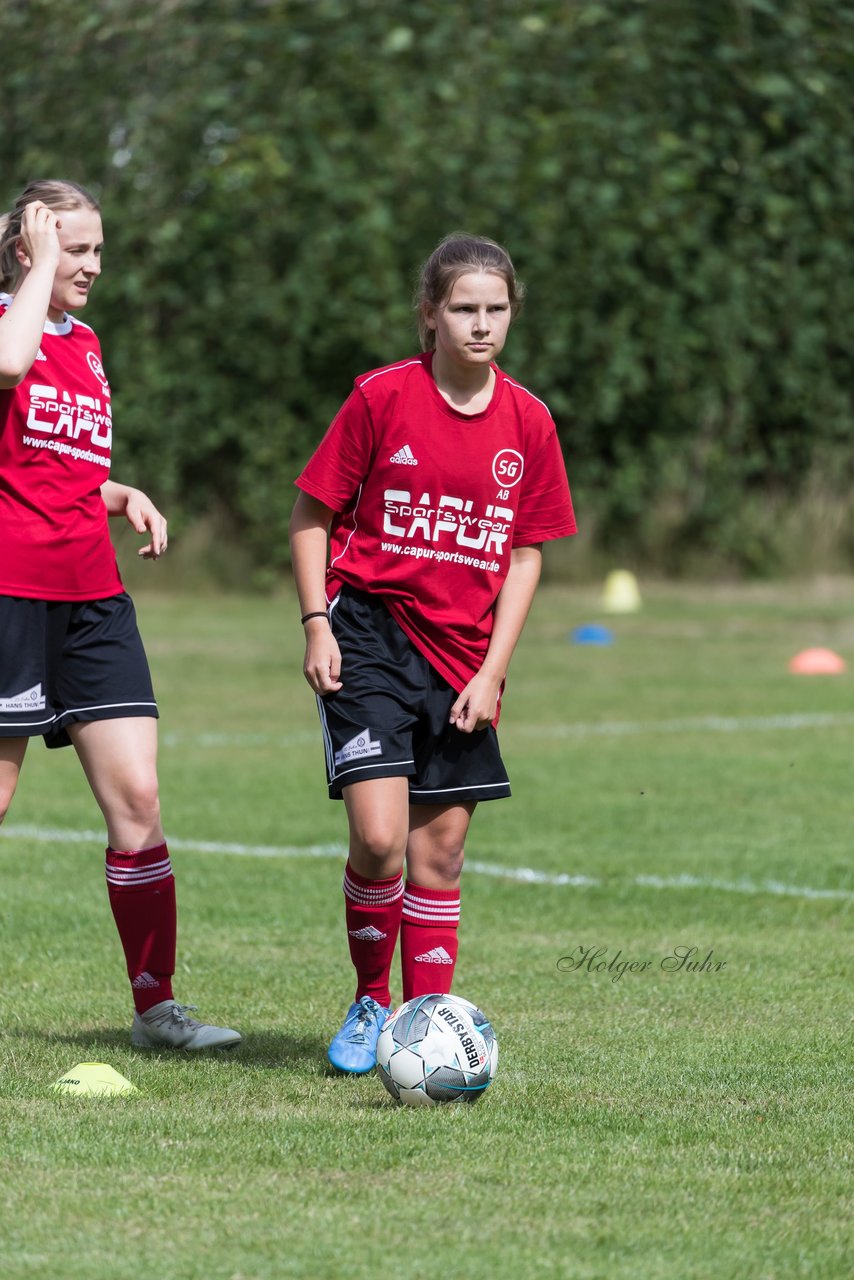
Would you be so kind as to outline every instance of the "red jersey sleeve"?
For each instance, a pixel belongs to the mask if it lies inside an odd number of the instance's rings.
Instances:
[[[518,510],[512,538],[512,547],[522,547],[571,535],[577,531],[565,465],[553,421],[550,417],[539,420],[537,430],[527,449]]]
[[[375,431],[369,407],[363,392],[357,386],[342,406],[315,452],[295,482],[298,487],[339,513],[348,508],[369,471],[375,447]]]

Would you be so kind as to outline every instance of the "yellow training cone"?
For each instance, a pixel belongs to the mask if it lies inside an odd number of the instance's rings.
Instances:
[[[52,1087],[54,1091],[70,1094],[89,1095],[97,1095],[101,1096],[137,1092],[137,1087],[110,1066],[102,1063],[81,1063],[68,1070]]]
[[[612,613],[628,613],[638,611],[641,606],[641,597],[637,581],[634,574],[626,570],[614,570],[608,574],[605,580],[603,591],[602,604],[606,611]]]

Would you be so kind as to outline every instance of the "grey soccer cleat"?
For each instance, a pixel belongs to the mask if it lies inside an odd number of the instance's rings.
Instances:
[[[132,1044],[136,1047],[149,1049],[164,1048],[192,1051],[230,1048],[240,1043],[242,1038],[239,1031],[201,1023],[187,1016],[189,1010],[195,1010],[196,1006],[184,1006],[173,1000],[165,1000],[141,1014],[135,1012],[131,1035]]]

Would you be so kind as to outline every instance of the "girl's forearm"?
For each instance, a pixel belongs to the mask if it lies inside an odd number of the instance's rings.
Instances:
[[[46,263],[30,270],[17,289],[14,302],[0,319],[0,385],[8,387],[17,385],[28,373],[38,353],[51,296],[55,270],[53,263]]]
[[[325,611],[327,606],[325,584],[326,568],[328,552],[328,531],[333,513],[330,509],[301,492],[294,507],[289,530],[293,573],[302,614]]]
[[[542,562],[541,547],[537,544],[512,550],[510,569],[496,601],[493,628],[487,653],[481,668],[481,673],[489,675],[499,682],[505,678],[511,659],[527,618],[540,577]]]

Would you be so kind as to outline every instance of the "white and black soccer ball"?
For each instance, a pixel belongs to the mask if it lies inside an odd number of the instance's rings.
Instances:
[[[432,1105],[451,1102],[475,1102],[493,1080],[498,1060],[498,1044],[492,1025],[478,1007],[458,996],[434,994],[416,998],[401,1005],[385,1022],[377,1043],[377,1071],[386,1089],[397,1101],[410,1105]]]

